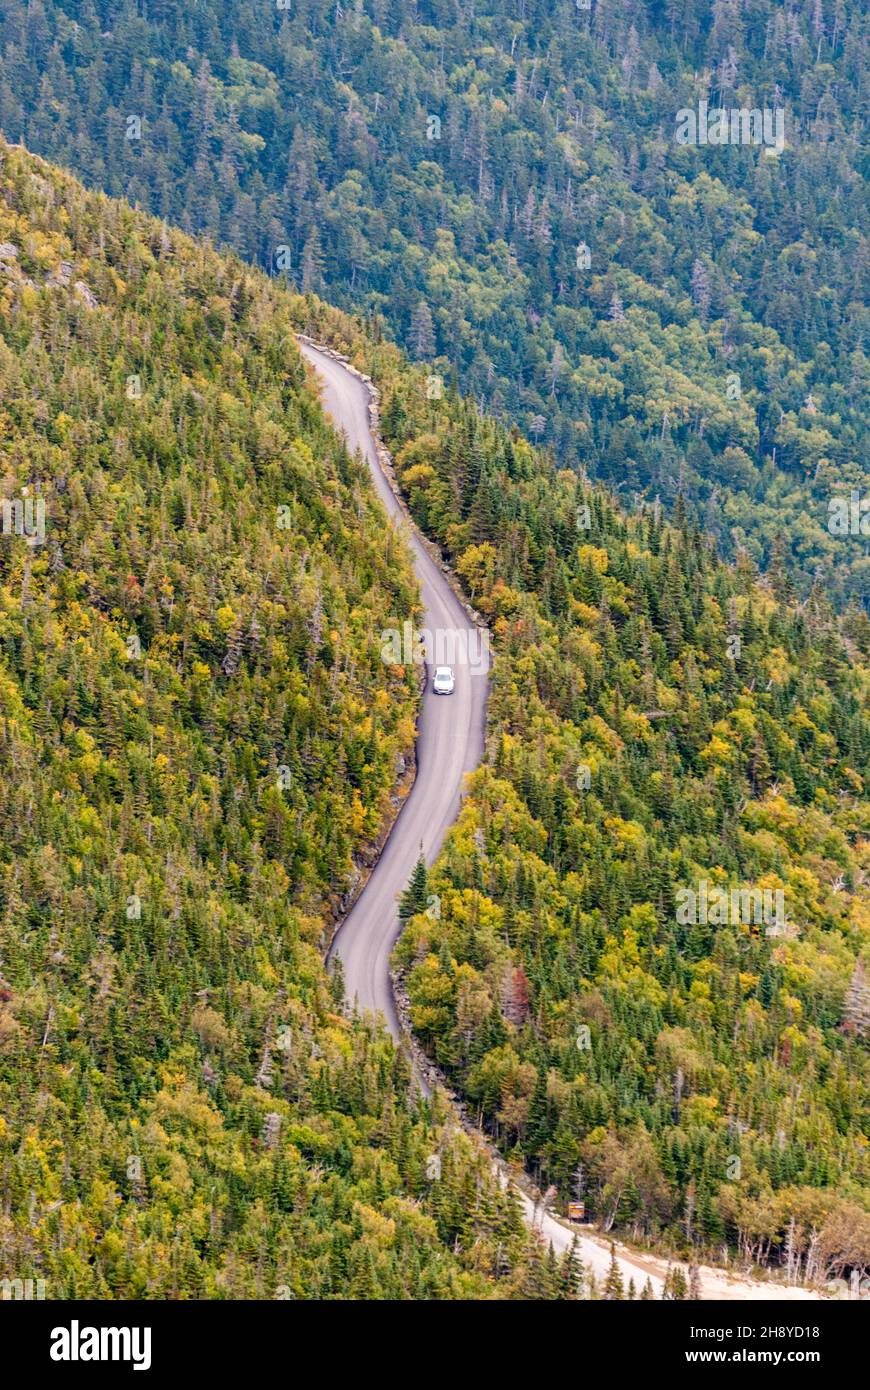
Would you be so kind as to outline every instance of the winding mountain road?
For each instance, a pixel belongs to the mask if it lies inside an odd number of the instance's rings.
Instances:
[[[433,863],[459,810],[464,775],[478,765],[483,754],[488,677],[486,662],[481,670],[455,665],[456,687],[452,696],[435,696],[428,678],[419,716],[416,746],[417,769],[415,782],[394,825],[371,877],[337,934],[332,948],[342,961],[348,997],[362,1010],[381,1011],[395,1037],[401,1036],[389,974],[390,956],[398,936],[397,895],[406,887],[422,846],[427,864]],[[332,358],[303,342],[300,350],[321,379],[323,405],[353,451],[359,451],[369,466],[377,492],[393,524],[404,524],[406,538],[412,550],[424,606],[424,627],[434,634],[455,634],[454,649],[475,655],[479,647],[475,628],[415,529],[410,528],[379,464],[368,416],[369,391],[365,383]],[[398,617],[398,629],[411,614],[383,614],[385,630]]]
[[[337,933],[331,949],[342,961],[348,998],[362,1010],[380,1011],[398,1041],[402,1036],[390,979],[390,956],[400,931],[396,898],[406,887],[421,847],[427,863],[432,864],[460,807],[464,776],[478,765],[483,754],[488,681],[486,670],[456,665],[456,692],[447,698],[434,695],[428,679],[418,722],[416,778],[367,884]],[[410,525],[379,463],[369,419],[369,387],[338,360],[301,338],[299,348],[319,379],[324,408],[352,452],[358,451],[368,464],[375,487],[392,525],[402,525],[414,557],[425,613],[424,626],[432,632],[463,634],[470,644],[475,631],[465,611],[415,528]],[[584,1230],[576,1230],[546,1212],[542,1214],[523,1190],[517,1189],[528,1220],[559,1253],[569,1248],[576,1234],[584,1266],[602,1280],[610,1264],[610,1245]],[[720,1269],[700,1268],[702,1296],[707,1299],[752,1300],[810,1299],[816,1296],[807,1290],[729,1277]],[[658,1297],[668,1268],[660,1257],[630,1252],[617,1243],[617,1255],[625,1283],[632,1277],[639,1292],[648,1276]],[[385,629],[397,615],[401,623],[407,615],[384,614]],[[502,1182],[508,1181],[503,1164],[497,1163]]]

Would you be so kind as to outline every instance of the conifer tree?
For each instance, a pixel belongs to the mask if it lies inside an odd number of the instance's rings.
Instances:
[[[584,1267],[580,1257],[578,1240],[575,1235],[570,1246],[563,1256],[559,1276],[563,1296],[570,1299],[582,1298],[584,1281]]]
[[[615,1255],[615,1247],[611,1242],[611,1260],[603,1287],[603,1297],[606,1301],[625,1300],[625,1291],[623,1277]]]
[[[401,921],[406,921],[416,914],[425,912],[428,904],[428,871],[421,848],[420,852],[407,888],[401,895],[398,914]]]

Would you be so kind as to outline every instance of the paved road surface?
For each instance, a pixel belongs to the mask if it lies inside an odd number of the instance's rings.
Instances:
[[[416,779],[368,883],[338,933],[334,945],[344,969],[348,997],[365,1010],[381,1010],[395,1036],[400,1034],[389,977],[389,959],[399,932],[396,897],[406,886],[422,845],[427,863],[432,864],[459,809],[464,774],[477,766],[483,754],[488,674],[445,661],[454,665],[457,686],[452,696],[435,696],[429,674],[418,725]],[[393,523],[404,523],[402,512],[379,466],[369,426],[367,387],[339,363],[305,344],[300,344],[304,356],[315,368],[321,380],[323,405],[354,451],[358,450],[368,463],[379,495]],[[413,552],[425,610],[424,628],[433,633],[455,634],[453,650],[475,657],[481,646],[466,613],[416,533],[405,529]],[[398,616],[400,631],[407,614],[383,614],[384,629]]]
[[[432,864],[459,809],[464,775],[478,765],[483,753],[488,675],[456,666],[456,691],[451,697],[434,696],[428,679],[418,726],[416,779],[369,881],[336,936],[333,948],[342,961],[348,998],[356,1001],[361,1009],[381,1011],[395,1037],[401,1036],[389,975],[389,959],[399,931],[396,900],[408,881],[422,845],[427,862]],[[359,451],[369,465],[375,487],[393,524],[404,524],[404,516],[379,465],[369,425],[367,387],[338,361],[302,342],[299,347],[320,380],[324,408],[353,451]],[[467,615],[415,531],[406,533],[414,555],[429,630],[473,634]],[[701,1268],[703,1297],[734,1300],[803,1299],[814,1297],[808,1291],[728,1278],[722,1271]],[[639,1291],[649,1274],[656,1295],[660,1294],[666,1265],[660,1258],[617,1249],[625,1283],[632,1276]],[[609,1246],[592,1234],[581,1233],[579,1255],[600,1280],[610,1264]],[[559,1253],[569,1247],[575,1232],[547,1214],[535,1222]],[[531,1201],[520,1193],[529,1223],[536,1217]],[[395,615],[384,614],[384,628]]]

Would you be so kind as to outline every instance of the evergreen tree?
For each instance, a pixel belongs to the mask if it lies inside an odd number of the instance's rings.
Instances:
[[[421,848],[417,861],[407,888],[401,896],[398,913],[400,920],[406,921],[417,913],[425,912],[428,905],[428,871]]]
[[[611,1243],[611,1262],[605,1280],[603,1288],[603,1297],[606,1301],[625,1300],[625,1289],[621,1270],[616,1260],[615,1247]]]

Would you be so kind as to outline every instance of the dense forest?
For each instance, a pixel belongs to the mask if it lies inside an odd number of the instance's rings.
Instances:
[[[383,1031],[345,1014],[341,974],[327,975],[320,954],[337,895],[353,886],[361,860],[390,814],[390,796],[412,743],[415,689],[380,661],[375,636],[384,608],[413,606],[417,591],[405,548],[388,537],[367,475],[326,425],[294,344],[289,297],[266,277],[0,143],[0,470],[3,498],[22,501],[0,539],[0,1277],[44,1279],[47,1298],[338,1298],[573,1297],[580,1284],[575,1261],[558,1264],[526,1236],[513,1198],[497,1189],[489,1163],[439,1107],[423,1108],[412,1091],[407,1061]]]
[[[525,1231],[517,1202],[441,1098],[425,1103],[389,1034],[346,1008],[341,971],[322,964],[330,932],[369,868],[409,783],[418,695],[414,671],[382,663],[379,636],[391,614],[419,611],[410,552],[384,521],[365,468],[328,427],[293,340],[300,328],[346,352],[381,388],[381,425],[408,505],[491,628],[495,657],[486,754],[434,868],[419,863],[400,907],[405,929],[395,957],[417,1038],[495,1145],[563,1209],[578,1198],[601,1229],[666,1251],[690,1268],[705,1259],[753,1265],[792,1282],[870,1274],[870,619],[866,133],[869,20],[859,0],[350,0],[190,0],[7,0],[0,15],[0,788],[0,1269],[46,1282],[50,1298],[621,1298],[616,1261],[603,1291]],[[782,146],[679,144],[677,114],[701,103],[780,112]],[[780,902],[772,920],[707,912],[710,896]]]
[[[607,496],[449,391],[433,401],[427,380],[369,325],[355,324],[309,299],[297,300],[298,321],[353,355],[383,385],[382,423],[404,490],[421,525],[440,542],[492,629],[496,650],[486,763],[472,776],[461,816],[434,871],[419,865],[403,905],[405,931],[397,951],[418,1036],[504,1151],[566,1200],[582,1197],[601,1226],[665,1244],[686,1259],[723,1254],[815,1280],[870,1269],[870,983],[867,978],[870,850],[870,624],[862,611],[838,618],[821,589],[796,603],[784,571],[760,578],[748,555],[727,567],[693,524],[668,525],[654,507],[629,517]],[[701,882],[782,893],[781,920],[680,920],[681,889]]]
[[[788,558],[803,597],[818,575],[837,604],[870,597],[867,530],[831,531],[830,499],[868,488],[868,203],[865,179],[869,14],[858,0],[588,0],[483,0],[467,5],[440,0],[267,0],[177,5],[168,0],[8,0],[0,17],[0,129],[11,139],[74,168],[89,182],[225,244],[296,285],[352,309],[377,309],[414,357],[456,369],[466,394],[550,448],[557,458],[638,497],[684,507],[732,559],[741,548],[762,567]],[[700,103],[781,113],[783,140],[777,148],[678,144],[677,113]]]

